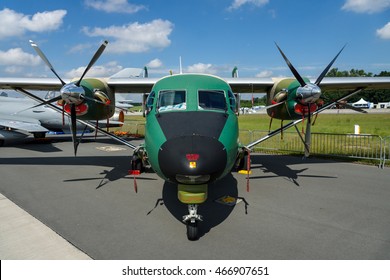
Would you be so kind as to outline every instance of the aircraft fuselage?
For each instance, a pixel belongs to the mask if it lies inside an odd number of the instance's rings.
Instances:
[[[238,121],[235,113],[236,107],[235,100],[229,85],[221,79],[207,75],[186,74],[166,77],[157,82],[147,100],[147,107],[145,141],[145,148],[150,164],[157,174],[165,180],[170,182],[187,185],[207,184],[226,176],[231,170],[236,160],[238,149]]]

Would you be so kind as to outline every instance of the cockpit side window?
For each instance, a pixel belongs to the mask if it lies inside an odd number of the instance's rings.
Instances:
[[[229,90],[228,92],[229,102],[230,107],[233,112],[236,112],[237,110],[237,104],[236,99],[233,93]]]
[[[155,93],[154,91],[150,93],[146,101],[146,111],[147,115],[153,108],[153,105],[155,97]]]
[[[159,92],[158,107],[159,112],[171,110],[185,110],[186,108],[186,91],[182,90],[164,90]]]
[[[198,95],[199,109],[210,110],[223,110],[225,111],[227,109],[225,95],[224,91],[216,90],[198,90]]]

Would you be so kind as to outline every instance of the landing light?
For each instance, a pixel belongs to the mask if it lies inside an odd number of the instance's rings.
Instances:
[[[186,154],[186,157],[189,162],[189,168],[191,169],[195,169],[197,166],[197,161],[199,158],[199,154]]]

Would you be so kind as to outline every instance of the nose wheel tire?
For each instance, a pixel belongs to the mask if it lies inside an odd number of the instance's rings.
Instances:
[[[189,221],[188,223],[187,221],[187,236],[188,240],[193,241],[198,239],[198,221],[194,221],[194,222]]]
[[[187,236],[190,241],[193,241],[198,239],[199,238],[198,233],[198,222],[202,220],[202,216],[197,214],[197,210],[198,206],[197,204],[189,204],[188,206],[189,214],[184,216],[183,217],[183,221],[186,225],[187,229]]]

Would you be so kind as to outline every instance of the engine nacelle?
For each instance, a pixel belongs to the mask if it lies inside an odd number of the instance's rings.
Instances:
[[[86,78],[81,81],[80,86],[85,93],[79,94],[79,101],[71,99],[75,102],[70,102],[76,105],[76,115],[78,119],[87,120],[101,120],[105,119],[110,118],[115,114],[115,96],[114,92],[110,89],[105,81],[101,79],[90,78]],[[71,106],[65,99],[66,105],[65,103],[64,110],[69,114]],[[71,92],[66,94],[71,95]]]
[[[267,94],[267,105],[280,104],[280,105],[273,107],[267,109],[267,113],[270,117],[283,120],[293,120],[302,118],[302,115],[307,115],[310,111],[311,113],[317,110],[320,100],[321,92],[320,88],[315,84],[311,84],[309,80],[304,78],[306,85],[302,87],[296,79],[292,78],[283,79],[276,81],[272,89]]]

